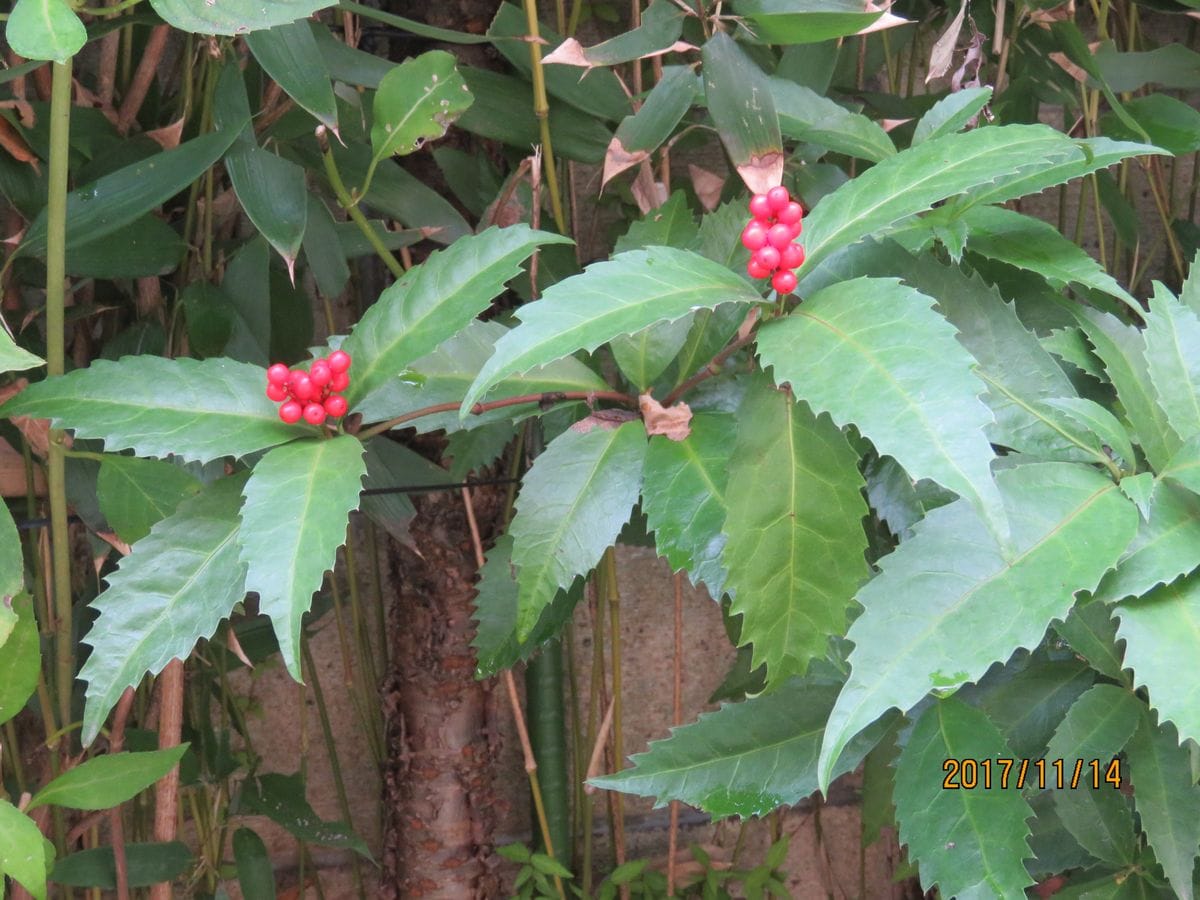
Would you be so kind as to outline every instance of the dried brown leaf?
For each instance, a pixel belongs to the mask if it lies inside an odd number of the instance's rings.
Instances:
[[[688,169],[694,190],[703,207],[710,212],[716,209],[719,204],[726,178],[692,163],[688,163]]]
[[[673,441],[681,441],[687,438],[690,433],[690,421],[693,413],[685,402],[678,402],[668,408],[664,406],[651,396],[650,391],[639,396],[639,405],[648,435],[662,435]]]
[[[752,156],[748,162],[738,166],[737,170],[750,192],[755,194],[764,193],[781,183],[784,169],[784,155],[779,152],[772,152],[759,156]]]
[[[622,425],[637,418],[636,414],[630,411],[614,409],[595,410],[588,416],[570,426],[573,431],[585,434],[597,428],[608,430],[616,429]]]
[[[614,136],[611,140],[606,152],[603,170],[601,189],[613,178],[625,171],[649,159],[649,153],[643,150],[629,151],[624,147],[618,137]]]
[[[158,143],[165,150],[170,150],[179,146],[185,120],[182,116],[175,122],[161,128],[146,132],[146,136]]]

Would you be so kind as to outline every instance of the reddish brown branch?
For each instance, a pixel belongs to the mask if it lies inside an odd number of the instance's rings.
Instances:
[[[166,666],[158,679],[161,702],[159,722],[159,749],[166,749],[180,745],[184,691],[184,669],[182,660],[173,659]],[[179,765],[157,782],[155,790],[155,806],[153,836],[156,842],[170,842],[176,838],[179,791]],[[173,888],[169,882],[160,882],[151,887],[150,900],[170,900]]]
[[[118,116],[117,129],[122,134],[127,133],[143,104],[161,62],[167,42],[170,26],[164,24],[153,27],[137,69],[125,94]]]
[[[663,402],[663,407],[669,407],[675,404],[682,396],[707,379],[720,374],[726,361],[736,352],[754,341],[756,333],[752,330],[748,330],[733,340],[697,373],[674,389]]]

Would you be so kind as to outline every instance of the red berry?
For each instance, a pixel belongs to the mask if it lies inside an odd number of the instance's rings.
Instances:
[[[791,201],[789,192],[784,186],[778,186],[769,190],[766,196],[771,214],[777,215],[785,209]]]
[[[306,422],[313,425],[320,425],[324,423],[326,416],[326,410],[320,403],[309,403],[304,406],[303,412],[303,416]]]
[[[791,243],[786,246],[781,252],[781,266],[786,269],[794,269],[803,264],[805,257],[805,252],[803,246],[799,244]]]
[[[335,394],[327,398],[324,402],[324,409],[327,414],[334,417],[339,417],[344,416],[348,408],[346,399],[343,396]]]
[[[305,373],[293,373],[290,383],[290,388],[292,396],[297,400],[303,402],[310,400],[318,390],[309,376]]]
[[[266,394],[269,399],[275,402],[280,402],[286,400],[288,396],[288,391],[285,385],[273,382],[267,384]]]
[[[786,294],[795,289],[797,282],[797,278],[792,271],[785,269],[781,269],[774,274],[772,281],[772,287],[780,294]]]
[[[768,277],[771,273],[771,269],[762,267],[753,257],[747,264],[747,271],[751,278],[759,279]]]
[[[752,259],[755,262],[762,268],[771,271],[778,267],[781,260],[781,254],[779,250],[772,246],[768,245],[761,248],[753,254]]]
[[[328,387],[335,392],[343,391],[349,386],[350,380],[348,375],[345,371],[334,373]]]
[[[277,363],[269,367],[267,371],[267,379],[271,384],[286,385],[288,379],[291,374],[287,366],[281,363]]]
[[[328,362],[324,360],[317,360],[311,366],[309,372],[309,377],[314,385],[319,388],[323,387],[331,381],[333,374]]]
[[[799,222],[803,217],[803,208],[799,203],[792,201],[778,213],[777,218],[778,222],[789,225]]]
[[[335,375],[346,372],[350,368],[352,360],[349,354],[339,349],[331,353],[327,359],[330,369]]]
[[[772,212],[767,194],[756,194],[751,199],[749,205],[749,212],[757,219],[766,219],[770,217]]]
[[[799,237],[803,230],[803,222],[798,221],[789,226],[791,235],[793,239]]]
[[[282,404],[279,410],[280,419],[286,423],[293,424],[299,421],[303,413],[303,409],[300,403],[293,401],[289,401]]]
[[[781,250],[790,244],[792,240],[792,236],[790,226],[783,224],[775,224],[767,231],[767,243],[776,249]]]
[[[767,242],[768,236],[768,231],[758,220],[753,220],[744,228],[741,238],[742,245],[752,251],[759,249]]]

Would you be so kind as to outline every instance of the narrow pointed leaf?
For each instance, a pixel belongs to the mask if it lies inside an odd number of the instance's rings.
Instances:
[[[1125,641],[1125,665],[1133,669],[1135,684],[1148,690],[1150,706],[1159,712],[1160,721],[1171,721],[1181,738],[1200,739],[1200,667],[1197,662],[1200,658],[1200,578],[1192,575],[1156,589],[1142,597],[1130,599],[1116,607],[1115,613],[1120,622],[1117,635]]]
[[[44,361],[39,357],[16,345],[5,329],[0,329],[0,373],[26,370],[43,365]]]
[[[766,663],[771,681],[803,673],[812,659],[826,655],[830,637],[843,634],[852,594],[867,575],[864,556],[867,544],[861,521],[868,511],[860,493],[865,484],[857,468],[858,457],[838,428],[826,416],[818,417],[804,404],[760,381],[750,388],[738,412],[737,439],[726,488],[728,511],[723,529],[728,538],[721,556],[727,572],[726,588],[733,596],[732,613],[743,616],[741,643],[753,643],[752,669]]]
[[[312,807],[306,797],[306,787],[302,774],[286,775],[279,773],[266,773],[246,781],[241,795],[242,813],[265,816],[304,843],[352,850],[367,860],[373,859],[365,841],[348,825],[339,821],[325,821]]]
[[[815,43],[858,33],[876,23],[883,14],[882,10],[869,8],[866,4],[852,0],[807,0],[801,4],[793,0],[738,0],[734,9],[739,15],[746,16],[754,26],[754,32],[761,41],[784,44],[802,44]]]
[[[1054,624],[1054,629],[1075,653],[1087,660],[1089,664],[1099,672],[1116,681],[1123,681],[1123,644],[1119,647],[1116,641],[1117,623],[1111,616],[1108,605],[1103,603],[1088,603],[1074,607],[1064,621]]]
[[[6,23],[5,36],[10,46],[17,54],[31,60],[50,60],[64,64],[79,51],[87,41],[87,30],[66,0],[17,0]]]
[[[325,572],[334,566],[337,549],[345,542],[348,514],[358,507],[361,482],[366,471],[362,444],[354,437],[343,435],[325,440],[303,440],[274,449],[259,460],[245,486],[242,526],[237,535],[241,560],[246,566],[246,590],[259,592],[259,610],[270,617],[287,669],[300,682],[300,645],[302,616],[309,610],[314,592],[320,588]]]
[[[267,3],[260,0],[223,0],[219,3],[202,0],[150,0],[154,9],[166,22],[181,30],[198,34],[237,35],[268,28],[306,18],[314,12],[334,4],[327,0],[271,0]]]
[[[1161,407],[1172,429],[1184,442],[1200,434],[1200,315],[1176,299],[1160,284],[1156,283],[1144,332],[1146,364]]]
[[[307,21],[300,20],[256,31],[246,36],[245,42],[264,71],[300,106],[329,128],[336,131],[338,123],[336,103],[329,74],[325,66],[312,29]]]
[[[113,706],[127,687],[137,687],[145,674],[157,674],[173,659],[185,659],[199,639],[210,637],[245,594],[244,567],[238,558],[237,538],[243,477],[224,478],[180,505],[177,511],[155,524],[107,580],[107,588],[90,604],[99,617],[84,640],[93,648],[79,675],[87,684],[82,739],[85,746],[95,738]]]
[[[1196,550],[1200,543],[1200,499],[1171,483],[1161,482],[1153,485],[1147,518],[1139,522],[1138,533],[1121,558],[1116,570],[1107,574],[1096,591],[1096,599],[1113,602],[1147,594],[1157,586],[1170,583],[1195,569],[1200,563]]]
[[[646,445],[645,430],[639,421],[632,421],[615,428],[595,427],[585,433],[571,428],[551,442],[526,474],[509,531],[513,538],[512,563],[518,567],[519,590],[517,624],[517,640],[527,641],[544,610],[561,590],[569,588],[576,578],[592,569],[628,520],[638,497]]]
[[[1075,760],[1083,760],[1083,773],[1080,777],[1080,786],[1075,788],[1067,786],[1053,790],[1055,809],[1063,825],[1091,856],[1115,866],[1129,866],[1133,861],[1138,848],[1133,820],[1133,812],[1131,800],[1112,786],[1102,781],[1098,790],[1091,783],[1095,773],[1087,763],[1091,760],[1080,753],[1071,752],[1069,757],[1064,757],[1064,781],[1068,786],[1074,775]],[[1098,758],[1101,780],[1106,772],[1111,757]]]
[[[275,900],[276,896],[274,872],[265,843],[253,829],[242,827],[235,831],[231,842],[238,876],[238,880],[243,896]]]
[[[506,228],[490,228],[480,234],[458,240],[451,247],[431,254],[422,264],[409,270],[404,277],[388,288],[365,314],[342,346],[355,360],[351,384],[346,394],[352,410],[361,399],[459,331],[489,306],[508,280],[520,273],[520,265],[540,244],[567,243],[568,239],[519,225]]]
[[[817,791],[816,764],[825,719],[837,693],[837,686],[793,677],[773,691],[741,702],[722,705],[718,711],[702,714],[696,722],[672,730],[671,737],[651,742],[649,749],[632,757],[633,768],[589,780],[592,785],[629,794],[656,798],[656,809],[676,800],[698,808],[716,818],[764,816],[782,806],[793,806]],[[886,729],[879,727],[863,735],[839,760],[837,774],[854,769]]]
[[[1155,726],[1148,711],[1127,747],[1129,774],[1133,784],[1135,804],[1143,830],[1156,857],[1178,897],[1189,900],[1194,896],[1193,874],[1196,857],[1200,851],[1200,787],[1196,786],[1192,773],[1189,750],[1180,746],[1177,730],[1167,721]]]
[[[1095,676],[1086,664],[1078,660],[1059,660],[1047,662],[1029,662],[1021,653],[1002,670],[994,667],[978,684],[964,687],[958,698],[982,710],[999,730],[1015,756],[1032,758],[1043,757],[1055,730],[1077,699],[1094,684]]]
[[[643,474],[642,505],[659,554],[666,558],[673,571],[685,570],[693,584],[705,583],[714,599],[721,596],[726,577],[720,554],[727,538],[722,531],[727,511],[725,487],[736,435],[733,416],[721,413],[698,413],[691,419],[689,435],[683,441],[673,441],[661,435],[650,438]]]
[[[1022,897],[1032,881],[1022,860],[1032,855],[1027,844],[1030,831],[1027,821],[1033,814],[1012,777],[1005,788],[994,778],[990,789],[980,784],[973,789],[943,790],[942,781],[946,760],[991,760],[1014,757],[1001,735],[982,712],[951,698],[934,703],[921,715],[897,763],[894,794],[901,842],[908,845],[909,858],[920,865],[922,885],[927,890],[937,886],[942,897]]]
[[[127,843],[125,847],[126,877],[129,887],[147,887],[160,882],[172,882],[193,867],[196,862],[189,847],[181,841],[165,842]],[[50,877],[52,882],[62,885],[77,887],[95,887],[115,892],[117,888],[117,869],[114,851],[111,847],[102,847],[74,852],[57,860]]]
[[[40,636],[31,598],[28,593],[21,593],[11,599],[12,609],[17,618],[7,639],[0,649],[0,698],[0,724],[6,723],[20,712],[37,687],[42,662]]]
[[[973,361],[955,338],[955,328],[931,309],[932,299],[892,279],[859,278],[820,290],[789,316],[761,327],[757,341],[760,360],[773,369],[776,382],[790,382],[797,396],[807,401],[818,412],[829,412],[838,425],[855,424],[882,454],[893,456],[915,479],[929,478],[969,499],[1000,531],[1005,516],[989,467],[993,452],[984,432],[993,417],[978,396],[985,389],[972,370]],[[855,373],[853,379],[829,379],[828,371]]]
[[[308,430],[280,422],[276,405],[265,396],[265,371],[260,367],[219,358],[201,361],[138,356],[117,361],[97,360],[86,368],[32,385],[0,408],[0,416],[25,415],[51,419],[55,427],[72,429],[78,437],[102,439],[108,451],[132,449],[139,455],[164,457],[173,453],[184,460],[206,462],[224,456],[240,456],[293,439]]]
[[[1182,446],[1160,473],[1161,477],[1175,482],[1196,494],[1200,494],[1200,436],[1196,436]]]
[[[703,78],[708,109],[727,152],[740,176],[753,193],[763,193],[782,181],[784,161],[779,119],[774,106],[768,78],[731,37],[719,30],[705,44],[703,50]]]
[[[971,120],[977,116],[992,97],[992,87],[967,88],[951,93],[937,102],[918,121],[913,133],[911,144],[916,145],[935,138],[962,130]]]
[[[240,127],[209,133],[185,142],[176,148],[153,156],[100,178],[71,192],[67,199],[66,240],[69,248],[79,247],[106,237],[135,221],[185,189],[224,154],[236,137]],[[21,254],[39,256],[46,253],[47,213],[44,208],[29,226],[18,249]]]
[[[663,76],[646,97],[640,108],[634,114],[623,118],[606,152],[603,176],[604,184],[621,172],[640,163],[667,140],[694,102],[698,82],[690,68],[683,66],[669,66],[663,68]]]
[[[44,805],[52,805],[81,810],[102,810],[117,806],[129,800],[164,776],[175,767],[190,745],[185,743],[167,749],[141,752],[126,752],[96,756],[58,776],[36,793],[26,808],[32,810]]]
[[[225,157],[225,166],[247,217],[280,254],[291,270],[299,253],[307,221],[308,192],[303,168],[260,147],[236,144]]]
[[[45,900],[47,893],[46,885],[47,873],[52,857],[47,858],[47,847],[53,851],[53,846],[44,839],[36,823],[7,800],[0,798],[0,880],[6,875],[24,888],[38,900]]]
[[[1074,283],[1089,287],[1120,299],[1132,309],[1140,311],[1141,306],[1104,268],[1081,248],[1047,223],[1002,207],[974,205],[959,217],[968,227],[968,250],[1045,277],[1052,285],[1059,287]]]
[[[164,461],[108,455],[101,464],[96,487],[101,510],[108,523],[124,542],[131,545],[148,534],[155,523],[172,514],[183,500],[199,492],[202,484],[183,468]]]
[[[810,89],[784,78],[773,77],[768,79],[769,89],[778,115],[780,127],[785,136],[823,146],[832,151],[876,162],[896,155],[895,145],[880,125],[863,115],[853,112]]]
[[[371,136],[374,161],[414,152],[428,140],[440,138],[455,120],[471,106],[474,98],[455,66],[455,58],[445,51],[433,50],[403,62],[384,77],[374,97]]]
[[[641,15],[641,25],[591,47],[577,49],[581,59],[565,58],[561,62],[574,65],[601,66],[611,66],[664,53],[673,48],[681,34],[686,14],[669,0],[653,0]]]
[[[632,335],[619,335],[610,342],[610,348],[620,371],[640,394],[649,389],[675,358],[687,340],[693,323],[691,315],[671,322],[659,322]]]
[[[1158,401],[1155,388],[1151,380],[1145,356],[1146,344],[1142,333],[1137,329],[1122,323],[1112,315],[1081,306],[1075,313],[1080,326],[1094,349],[1115,389],[1139,443],[1152,467],[1157,471],[1165,467],[1182,442],[1178,433],[1174,431]]]
[[[521,324],[497,342],[495,354],[482,369],[462,405],[464,414],[496,384],[510,374],[524,372],[583,349],[590,351],[620,335],[635,333],[659,321],[674,321],[697,309],[712,308],[723,303],[754,303],[762,298],[749,282],[718,264],[690,252],[664,247],[654,247],[616,255],[612,260],[591,265],[583,273],[549,288],[541,299],[520,308]]]
[[[1044,400],[1040,407],[1051,409],[1063,420],[1078,431],[1093,437],[1103,453],[1112,456],[1102,449],[1106,446],[1129,468],[1136,464],[1136,457],[1129,435],[1125,428],[1113,414],[1096,402],[1080,397],[1057,397]]]
[[[1094,685],[1075,702],[1057,727],[1054,736],[1045,751],[1045,759],[1062,759],[1072,765],[1076,759],[1086,761],[1097,759],[1103,765],[1122,751],[1139,724],[1143,709],[1142,703],[1133,692],[1117,685],[1101,683]]]
[[[934,510],[916,528],[916,535],[880,562],[881,573],[860,591],[856,599],[865,609],[847,633],[856,646],[850,655],[851,674],[831,716],[824,749],[823,766],[838,756],[847,739],[891,707],[908,709],[932,689],[950,689],[978,679],[992,662],[1007,659],[1018,648],[1035,646],[1052,620],[1065,618],[1078,591],[1093,589],[1133,537],[1139,514],[1113,483],[1091,469],[1072,464],[1042,463],[1002,471],[998,481],[1008,509],[1014,555],[1007,558],[970,505],[962,501]],[[995,611],[1002,608],[1012,613],[999,619]]]

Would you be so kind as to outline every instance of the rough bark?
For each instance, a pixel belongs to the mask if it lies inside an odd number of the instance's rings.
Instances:
[[[488,860],[497,807],[492,782],[497,748],[489,722],[488,686],[474,679],[475,659],[470,643],[474,630],[471,617],[476,566],[462,501],[456,492],[427,495],[417,502],[418,516],[412,529],[414,548],[393,546],[388,558],[398,593],[389,624],[392,668],[384,688],[390,763],[385,774],[385,844],[380,896],[387,898],[481,898],[497,896],[498,884]],[[482,496],[476,500],[476,512],[485,535],[496,515],[497,502]]]

